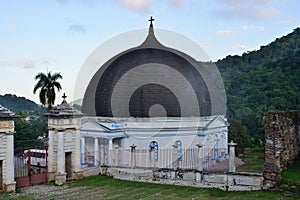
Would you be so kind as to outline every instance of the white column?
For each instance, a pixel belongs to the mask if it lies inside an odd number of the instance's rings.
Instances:
[[[98,139],[96,136],[94,139],[94,166],[99,166],[99,159],[100,161],[99,156],[99,146]]]
[[[199,144],[197,145],[198,149],[198,160],[199,158],[198,169],[199,171],[203,171],[203,162],[204,154],[203,145]]]
[[[5,185],[10,185],[15,184],[14,177],[14,139],[13,134],[7,134],[7,138],[6,154],[6,168]]]
[[[104,147],[103,140],[100,144],[100,166],[103,166],[105,163],[105,158]]]
[[[81,159],[80,149],[81,145],[80,144],[80,132],[79,130],[75,130],[75,140],[74,155],[75,153],[74,158],[74,172],[79,172],[81,169],[81,164],[80,157]]]
[[[109,139],[109,150],[112,150],[113,148],[113,143],[112,139]]]
[[[64,132],[60,131],[58,132],[57,133],[57,173],[58,175],[62,175],[65,174],[65,160],[64,143]]]
[[[156,167],[155,154],[155,147],[151,147],[151,167],[154,168]]]
[[[133,144],[131,147],[130,145],[131,149],[131,166],[132,168],[136,167],[136,147],[138,147]]]
[[[85,164],[85,137],[84,136],[80,138],[81,142],[80,146],[81,154],[81,163],[84,164]]]
[[[236,171],[235,160],[235,145],[236,147],[237,143],[235,143],[232,141],[228,144],[230,149],[228,150],[230,150],[229,159],[229,172],[234,172]]]
[[[111,139],[109,139],[109,143],[108,154],[108,163],[109,161],[108,165],[113,165],[113,154],[112,156],[113,152],[113,140]]]
[[[53,148],[54,144],[53,146],[54,137],[53,139],[54,134],[52,130],[49,130],[48,135],[48,160],[47,158],[48,165],[47,163],[48,168],[48,170],[47,168],[48,173],[52,173],[55,172],[54,167],[54,154],[53,156],[54,150]],[[52,181],[52,179],[52,178],[48,177],[48,179],[50,178],[51,180],[48,181]]]
[[[116,158],[115,162],[115,166],[119,166],[119,146],[116,146],[115,149],[115,155],[116,157],[115,160]]]
[[[172,145],[174,149],[172,151],[173,156],[172,154],[173,157],[172,161],[173,163],[173,168],[175,168],[179,167],[178,154],[178,147],[175,143],[175,145]]]

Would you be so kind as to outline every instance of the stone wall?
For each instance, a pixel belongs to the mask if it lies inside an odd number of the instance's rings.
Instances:
[[[300,132],[299,128],[300,124],[300,111],[291,111],[287,112],[275,112],[267,113],[264,120],[265,128],[265,160],[263,172],[264,182],[264,189],[272,189],[278,187],[280,182],[280,174],[287,166],[292,164],[300,152],[299,139],[300,141]]]
[[[221,189],[227,191],[238,191],[261,190],[263,183],[263,178],[261,174],[251,173],[205,173],[200,171],[194,170],[189,170],[161,169],[156,169],[134,168],[110,167],[102,168],[101,174],[104,174],[118,179],[127,180],[165,184],[187,186],[197,187],[202,188],[216,188]]]

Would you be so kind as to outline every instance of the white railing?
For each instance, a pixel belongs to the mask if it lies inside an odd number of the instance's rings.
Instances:
[[[167,168],[172,169],[176,168],[185,169],[191,169],[209,171],[228,171],[228,164],[229,156],[227,153],[227,149],[207,149],[203,148],[199,154],[199,148],[190,148],[188,149],[182,149],[179,153],[178,149],[160,149],[156,151],[152,151],[148,149],[139,149],[129,150],[131,149],[124,150],[119,149],[107,150],[104,152],[96,152],[101,155],[96,155],[95,152],[88,152],[82,155],[82,167],[93,167],[101,165],[112,166],[130,167],[153,168]],[[94,160],[95,156],[99,158],[99,160]]]

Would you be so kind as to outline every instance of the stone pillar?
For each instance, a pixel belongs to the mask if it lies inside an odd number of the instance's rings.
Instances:
[[[81,144],[81,148],[80,146],[81,152],[80,151],[81,154],[81,165],[85,166],[86,165],[85,158],[85,137],[81,137],[80,140]]]
[[[130,146],[131,148],[131,166],[132,168],[136,167],[136,149],[137,145],[136,147],[134,144]]]
[[[108,165],[112,165],[113,163],[112,164],[113,160],[112,156],[113,152],[113,140],[111,139],[109,139],[108,154],[108,163],[109,161]]]
[[[81,148],[80,139],[81,141],[80,135],[80,131],[78,128],[75,132],[75,139],[74,156],[74,161],[73,168],[74,166],[73,173],[73,178],[78,179],[83,177],[83,173],[81,169],[81,153],[80,146]],[[81,119],[77,119],[75,120],[79,120]]]
[[[48,148],[47,171],[47,181],[54,181],[55,179],[55,167],[56,169],[54,158],[54,135],[55,135],[52,130],[49,130],[48,135]]]
[[[14,134],[15,132],[14,119],[18,117],[12,112],[5,108],[0,105],[0,155],[1,165],[2,171],[0,171],[2,180],[1,180],[0,184],[1,184],[0,188],[4,191],[7,192],[11,192],[16,190],[16,183],[14,179]]]
[[[234,143],[232,140],[228,145],[229,145],[229,149],[230,153],[229,156],[229,172],[234,172],[236,171],[235,158],[235,147],[237,144],[238,143]]]
[[[100,166],[106,165],[105,164],[105,154],[104,149],[104,145],[101,141],[100,146]]]
[[[81,162],[81,166],[83,167],[87,165],[87,163],[85,161],[85,137],[81,137],[80,140],[80,154],[81,160],[80,158]]]
[[[116,158],[115,165],[115,166],[119,166],[119,145],[117,145],[119,144],[115,145],[115,153],[116,157],[115,160]]]
[[[16,187],[16,183],[14,179],[14,137],[12,132],[11,134],[7,134],[6,139],[6,164],[5,162],[6,175],[4,181],[4,191],[8,192],[15,191]]]
[[[204,152],[204,145],[199,144],[195,145],[198,147],[198,160],[199,158],[198,169],[199,171],[203,171],[203,166]]]
[[[173,149],[173,157],[172,155],[173,159],[173,168],[175,168],[175,169],[179,167],[178,152],[178,145],[174,144],[176,145],[172,145]]]
[[[112,139],[109,139],[109,150],[112,150],[113,148],[113,143]]]
[[[99,166],[99,159],[100,161],[99,156],[99,144],[98,139],[96,136],[94,139],[94,166],[97,166],[95,167]]]
[[[60,131],[59,131],[56,133],[57,137],[57,154],[56,171],[56,181],[55,179],[56,184],[60,185],[65,183],[66,181],[65,164],[65,159],[64,142],[64,132]]]

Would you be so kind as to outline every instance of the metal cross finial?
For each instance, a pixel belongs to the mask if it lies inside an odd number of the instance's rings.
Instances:
[[[65,95],[65,92],[62,97],[64,100],[68,97]]]
[[[153,27],[153,22],[155,19],[151,16],[149,20],[147,21],[150,21],[150,27]]]

